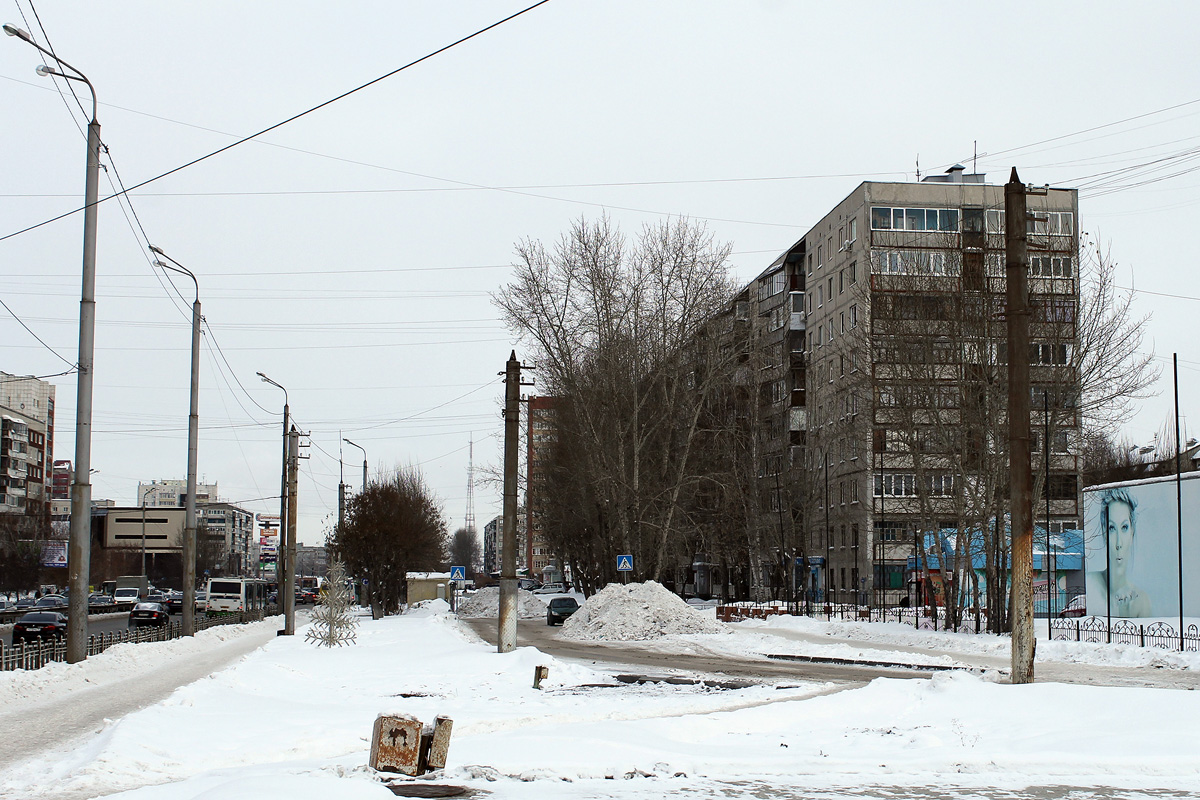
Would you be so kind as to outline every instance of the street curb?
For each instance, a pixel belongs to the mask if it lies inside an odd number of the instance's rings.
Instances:
[[[845,659],[841,658],[797,655],[785,654],[764,654],[768,659],[837,665],[936,671],[954,671],[985,672],[983,668],[966,666],[911,663]]]

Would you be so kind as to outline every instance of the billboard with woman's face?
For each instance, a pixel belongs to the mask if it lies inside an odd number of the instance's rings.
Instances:
[[[1087,571],[1087,608],[1091,615],[1134,618],[1179,616],[1179,536],[1176,482],[1164,478],[1089,488],[1084,493],[1085,562]],[[1200,474],[1182,480],[1184,615],[1200,615]]]

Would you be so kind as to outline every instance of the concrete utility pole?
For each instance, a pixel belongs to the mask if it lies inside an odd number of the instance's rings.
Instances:
[[[276,562],[277,612],[283,609],[282,595],[285,578],[286,555],[285,550],[288,513],[288,466],[290,413],[287,389],[260,372],[256,372],[262,381],[283,390],[285,397],[283,412],[280,513],[278,540],[276,551]]]
[[[295,627],[296,552],[298,499],[297,493],[299,445],[299,432],[293,427],[289,433],[288,446],[288,511],[286,557],[286,586],[282,588],[285,619],[284,635],[294,635]]]
[[[512,652],[516,645],[517,599],[516,552],[516,536],[520,378],[521,365],[513,350],[506,364],[505,377],[505,425],[503,491],[503,532],[501,566],[498,642],[497,647],[500,653]]]
[[[101,128],[97,120],[97,101],[95,89],[83,73],[34,41],[28,32],[5,23],[2,30],[33,47],[70,73],[43,64],[35,70],[42,77],[53,76],[83,83],[88,87],[92,100],[92,113],[87,132],[82,280],[79,323],[75,444],[75,471],[71,489],[71,515],[68,550],[68,569],[69,599],[66,653],[68,663],[76,663],[86,659],[88,634],[87,603],[90,586],[91,499],[90,468],[91,447],[95,318],[95,291],[100,133]]]
[[[1034,682],[1035,645],[1033,603],[1033,569],[1032,473],[1030,459],[1030,352],[1027,271],[1026,191],[1014,167],[1005,189],[1006,235],[1006,304],[1008,367],[1008,397],[1011,552],[1012,609],[1011,656],[1011,681],[1014,685]]]

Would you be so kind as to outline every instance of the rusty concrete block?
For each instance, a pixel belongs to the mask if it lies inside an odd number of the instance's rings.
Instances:
[[[419,775],[421,747],[422,722],[408,715],[389,715],[381,714],[376,719],[373,728],[369,766],[379,771],[394,772],[410,775]]]
[[[533,689],[540,689],[542,681],[548,678],[549,674],[549,666],[536,666],[534,672]]]

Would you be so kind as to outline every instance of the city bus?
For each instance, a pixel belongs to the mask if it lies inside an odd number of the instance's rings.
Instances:
[[[223,613],[262,610],[267,606],[268,586],[266,581],[259,579],[226,577],[224,578],[210,578],[207,587],[207,612],[212,613]]]

